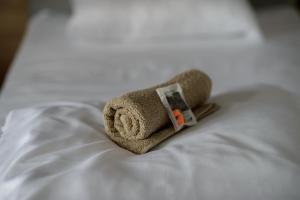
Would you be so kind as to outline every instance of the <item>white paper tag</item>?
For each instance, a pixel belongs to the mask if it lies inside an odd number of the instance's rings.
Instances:
[[[156,89],[156,91],[158,94],[163,104],[166,109],[169,116],[174,126],[176,132],[180,130],[185,126],[191,126],[196,124],[197,122],[196,118],[189,106],[187,104],[181,87],[180,84],[176,83],[168,86]]]

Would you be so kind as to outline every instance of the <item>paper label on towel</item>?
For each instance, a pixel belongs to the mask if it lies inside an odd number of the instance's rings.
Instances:
[[[185,126],[191,126],[197,123],[196,118],[192,111],[186,102],[182,89],[180,85],[181,84],[176,83],[168,86],[156,89],[156,91],[158,94],[163,104],[167,111],[168,115],[170,118],[174,126],[176,132],[180,130]]]

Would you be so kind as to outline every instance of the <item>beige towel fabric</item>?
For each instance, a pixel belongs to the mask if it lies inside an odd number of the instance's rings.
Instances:
[[[192,69],[177,75],[165,83],[149,88],[128,93],[116,98],[114,98],[107,103],[104,108],[104,124],[107,135],[120,146],[132,152],[140,154],[147,152],[153,147],[169,137],[175,134],[176,132],[173,126],[165,108],[162,103],[156,91],[157,88],[167,86],[178,82],[182,88],[187,104],[191,107],[197,119],[198,120],[217,110],[218,108],[217,104],[211,103],[207,104],[206,102],[210,95],[212,84],[210,78],[204,73],[198,70]]]

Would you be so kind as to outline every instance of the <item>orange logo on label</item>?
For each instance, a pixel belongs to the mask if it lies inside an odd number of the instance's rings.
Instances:
[[[180,110],[176,109],[172,111],[173,114],[175,118],[178,125],[183,125],[185,122],[184,117]]]

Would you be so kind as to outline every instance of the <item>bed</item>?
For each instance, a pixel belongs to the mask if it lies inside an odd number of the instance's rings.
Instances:
[[[178,44],[168,43],[156,45],[147,45],[97,46],[93,42],[81,44],[70,33],[70,15],[44,10],[32,17],[25,38],[6,80],[0,99],[0,118],[3,125],[0,147],[0,199],[46,199],[273,199],[299,199],[300,171],[300,78],[300,18],[296,11],[289,7],[278,7],[261,11],[256,15],[263,37],[244,41],[229,40],[224,42],[190,41]],[[145,155],[136,155],[117,146],[106,137],[103,128],[101,109],[108,99],[128,91],[146,87],[162,81],[188,68],[198,68],[206,72],[213,80],[213,93],[211,99],[221,105],[221,110],[205,119],[195,126],[163,143]]]

